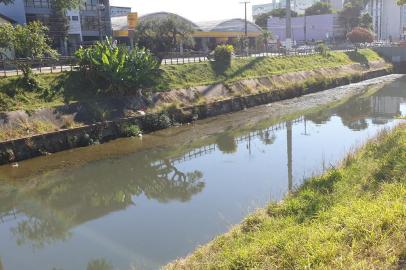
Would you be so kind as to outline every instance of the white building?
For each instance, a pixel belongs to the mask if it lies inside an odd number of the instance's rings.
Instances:
[[[259,15],[270,12],[275,9],[286,8],[286,0],[270,0],[270,3],[266,4],[258,5],[253,5],[252,10],[253,17],[254,19]],[[320,1],[321,0],[291,0],[291,9],[301,15],[305,13],[305,10],[314,4]],[[340,1],[338,0],[330,0],[333,1]]]
[[[278,8],[278,6],[276,0],[275,0],[271,2],[272,3],[257,5],[253,5],[252,8],[252,14],[254,19],[258,16],[265,13],[268,13],[277,8]]]
[[[332,10],[339,11],[343,9],[344,5],[344,0],[323,0],[320,2],[324,2],[329,3],[332,9]]]
[[[406,25],[406,6],[398,6],[395,0],[370,0],[366,7],[365,11],[370,14],[373,19],[373,29],[376,35],[376,39],[381,40],[390,40],[397,41],[404,38],[406,34],[404,30]]]

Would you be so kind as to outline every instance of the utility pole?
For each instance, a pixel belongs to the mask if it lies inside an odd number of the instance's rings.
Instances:
[[[307,45],[307,16],[305,12],[304,17],[304,35],[305,45]]]
[[[245,41],[247,44],[248,40],[248,29],[247,12],[247,4],[251,3],[250,2],[249,0],[245,0],[241,2],[240,3],[240,4],[244,4],[245,10]],[[248,46],[250,45],[246,44],[245,44],[247,53],[248,55]]]
[[[286,0],[286,38],[285,45],[287,50],[291,49],[292,43],[291,45],[292,39],[292,34],[291,15],[291,0]]]
[[[250,2],[249,0],[245,0],[241,2],[240,3],[240,4],[244,4],[245,10],[245,37],[248,38],[248,28],[247,13],[247,4],[251,3]]]

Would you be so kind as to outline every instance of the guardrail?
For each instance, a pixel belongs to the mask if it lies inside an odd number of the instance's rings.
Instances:
[[[25,63],[30,63],[34,74],[43,73],[56,73],[66,71],[72,71],[78,67],[78,60],[73,56],[68,57],[61,57],[57,60],[51,58],[33,59],[0,60],[0,77],[19,76],[22,72],[20,66]],[[177,53],[171,52],[169,53],[165,53],[162,61],[162,65],[175,65],[193,63],[198,63],[208,61],[212,61],[213,55],[206,52],[193,52]],[[317,53],[315,48],[297,48],[299,49],[284,50],[284,49],[264,51],[251,51],[235,54],[234,57],[239,58],[270,57],[277,57],[300,56],[315,54]],[[352,51],[356,48],[350,45],[348,46],[344,46],[329,48],[334,51]],[[370,48],[379,47],[383,47],[381,46],[370,45],[366,46],[360,46]],[[393,43],[388,46],[402,46],[399,44]]]
[[[42,73],[56,73],[64,71],[71,71],[77,66],[77,62],[76,58],[72,57],[61,57],[57,60],[52,58],[30,59],[21,58],[12,60],[0,60],[0,76],[5,77],[13,76],[17,76],[22,73],[21,68],[20,70],[21,65],[28,64],[31,66],[32,70],[35,74]]]

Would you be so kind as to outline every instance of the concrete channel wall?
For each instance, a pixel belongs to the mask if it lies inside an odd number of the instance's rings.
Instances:
[[[0,165],[16,162],[39,156],[46,155],[78,147],[83,147],[98,143],[103,143],[126,135],[122,128],[124,125],[135,124],[139,126],[145,134],[165,127],[157,125],[151,124],[151,119],[156,119],[160,114],[148,114],[150,115],[133,117],[93,124],[78,128],[70,129],[19,139],[2,142],[0,144]],[[357,76],[351,80],[346,77],[337,78],[326,84],[320,85],[309,85],[306,89],[302,87],[288,90],[280,90],[240,97],[235,97],[224,100],[202,105],[198,105],[179,109],[175,109],[168,112],[169,118],[175,123],[188,123],[195,120],[243,110],[247,108],[296,97],[306,94],[324,90],[390,74],[392,72],[387,68],[384,68],[376,70],[363,72],[362,75]]]

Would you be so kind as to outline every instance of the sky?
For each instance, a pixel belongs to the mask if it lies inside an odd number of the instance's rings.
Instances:
[[[111,5],[116,6],[125,6],[132,7],[132,12],[137,12],[141,15],[162,11],[166,11],[178,14],[195,22],[236,18],[244,18],[244,5],[239,3],[243,0],[163,0],[110,0]],[[252,17],[251,13],[252,4],[262,4],[272,2],[269,0],[251,0],[251,3],[247,6],[248,14],[248,20]]]

